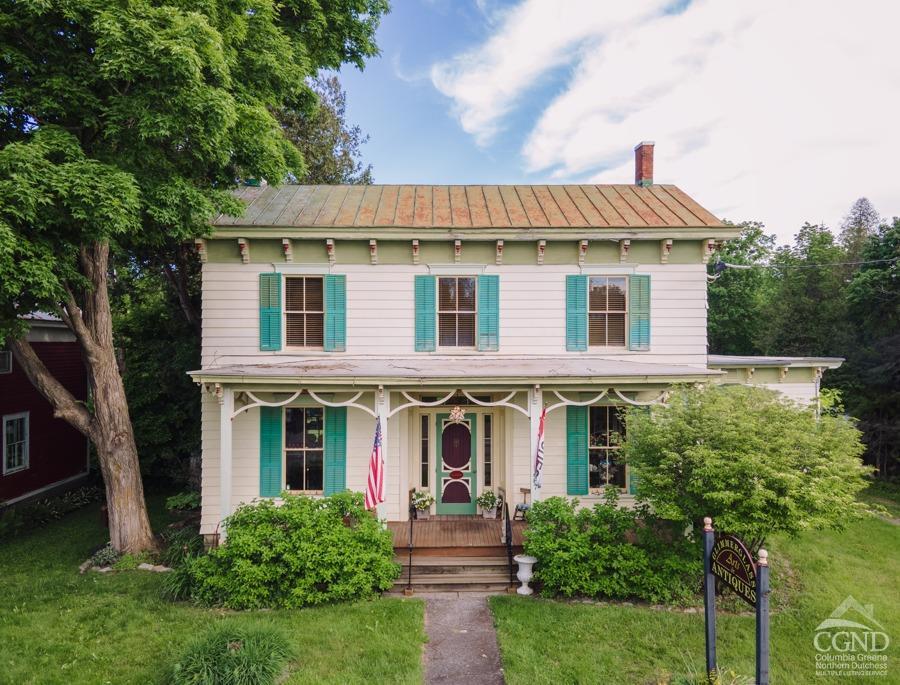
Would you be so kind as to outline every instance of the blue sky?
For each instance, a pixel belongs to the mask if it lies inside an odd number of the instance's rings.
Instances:
[[[868,196],[884,216],[900,214],[900,185],[895,182],[894,160],[900,157],[900,136],[895,135],[895,114],[900,106],[900,61],[895,58],[893,28],[900,20],[898,4],[884,0],[859,0],[853,3],[822,3],[815,0],[757,0],[751,4],[714,0],[395,0],[393,12],[384,19],[377,38],[383,55],[369,62],[364,72],[345,68],[340,75],[348,94],[348,118],[372,137],[363,154],[374,167],[376,183],[492,183],[631,182],[634,144],[645,139],[656,140],[656,181],[675,183],[723,218],[760,220],[787,242],[805,220],[836,225],[857,196]]]

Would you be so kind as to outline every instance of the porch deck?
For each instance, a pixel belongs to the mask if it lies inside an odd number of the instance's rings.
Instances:
[[[425,554],[432,550],[446,554],[475,555],[506,547],[501,541],[503,521],[499,519],[485,519],[474,516],[445,516],[413,521],[413,544],[415,552]],[[408,521],[389,521],[387,525],[392,532],[395,549],[407,549],[410,525]],[[525,521],[512,521],[512,545],[517,552],[522,549]]]

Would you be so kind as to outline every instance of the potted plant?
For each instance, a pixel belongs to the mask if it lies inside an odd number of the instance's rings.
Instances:
[[[477,504],[481,507],[484,519],[494,519],[497,515],[497,510],[498,498],[493,490],[485,490],[477,499]]]
[[[411,495],[411,501],[417,511],[416,518],[420,520],[423,520],[428,518],[431,505],[434,503],[435,499],[430,492],[422,490],[414,490]]]

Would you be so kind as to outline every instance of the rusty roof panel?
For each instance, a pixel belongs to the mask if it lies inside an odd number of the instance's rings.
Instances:
[[[400,186],[383,186],[383,189],[374,219],[374,225],[379,226],[386,226],[395,225],[395,215],[397,211],[398,198]]]
[[[413,225],[417,227],[425,227],[434,225],[433,198],[433,186],[419,185],[415,187],[415,203],[414,210]]]
[[[469,227],[472,225],[471,218],[465,187],[461,186],[450,186],[449,191],[452,222],[453,227]]]
[[[433,210],[433,224],[441,226],[449,226],[453,224],[451,210],[449,192],[448,186],[432,186]]]
[[[377,186],[371,185],[365,187],[365,192],[361,200],[354,225],[366,227],[372,226],[383,190],[384,186]]]
[[[688,228],[721,227],[723,223],[675,186],[657,185],[642,187],[627,185],[520,185],[514,186],[408,185],[334,186],[286,185],[282,186],[240,187],[234,195],[247,205],[244,216],[236,218],[219,215],[212,223],[219,226],[294,227],[305,228],[353,227],[486,228],[568,228],[572,227],[623,228]]]

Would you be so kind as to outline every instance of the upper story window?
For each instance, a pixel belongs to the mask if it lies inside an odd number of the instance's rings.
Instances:
[[[11,351],[7,350],[0,350],[0,374],[8,374],[12,372],[12,355]]]
[[[476,342],[476,277],[439,277],[438,282],[438,333],[439,345],[445,347],[474,347]]]
[[[589,281],[588,344],[594,346],[624,347],[626,343],[626,325],[628,313],[627,288],[627,277],[600,277],[591,277]]]
[[[287,346],[321,348],[324,343],[324,293],[322,277],[298,277],[290,276],[285,279],[285,341]]]
[[[2,466],[2,471],[4,475],[29,468],[29,416],[28,412],[4,416],[2,420],[3,447],[2,454],[3,461]]]
[[[302,408],[286,408],[285,413],[285,481],[287,490],[296,492],[319,493],[323,492],[324,472],[324,413],[322,407],[304,407]]]
[[[620,460],[618,445],[625,432],[625,428],[621,413],[621,408],[616,406],[591,406],[589,416],[589,486],[591,490],[598,490],[609,485],[625,489],[626,479],[626,467]]]

